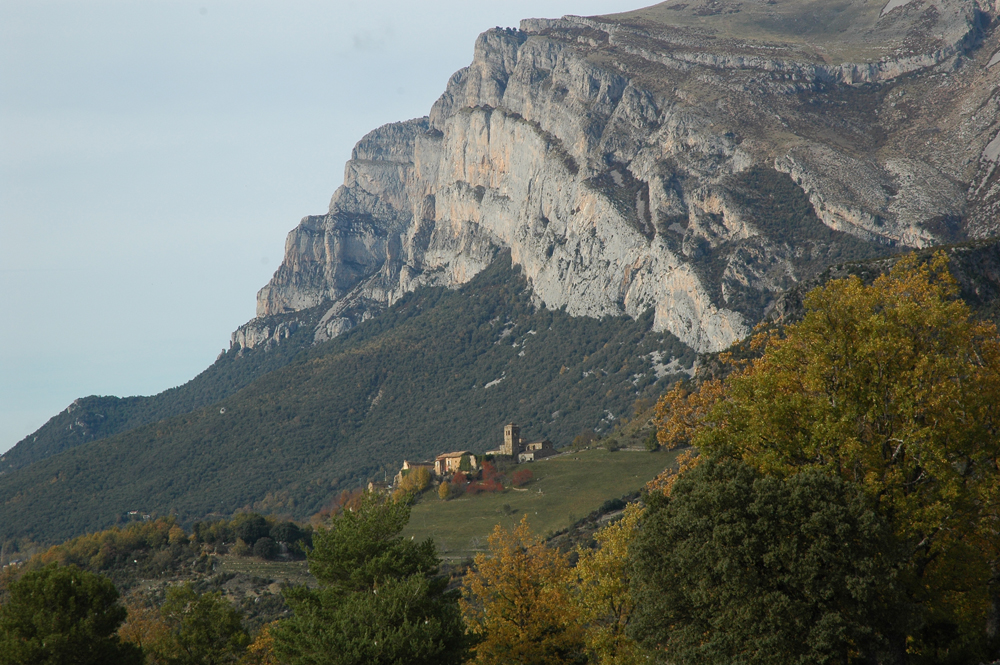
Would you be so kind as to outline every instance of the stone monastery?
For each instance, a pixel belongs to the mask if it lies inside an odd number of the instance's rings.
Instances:
[[[515,463],[526,463],[556,454],[553,443],[547,439],[531,442],[520,437],[520,427],[512,422],[504,426],[504,441],[499,449],[487,451],[482,455],[475,454],[468,450],[455,451],[438,455],[433,461],[415,462],[404,460],[401,470],[394,479],[394,484],[398,485],[404,475],[419,468],[426,468],[432,476],[443,477],[459,471],[475,471],[480,470],[484,456],[503,457]]]

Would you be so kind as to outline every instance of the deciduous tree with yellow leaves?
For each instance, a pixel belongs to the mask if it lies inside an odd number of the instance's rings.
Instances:
[[[572,598],[577,611],[586,628],[585,641],[591,662],[607,665],[631,665],[648,662],[646,654],[626,632],[632,619],[635,606],[630,588],[629,548],[637,532],[642,510],[638,504],[628,504],[620,520],[599,530],[594,537],[597,543],[597,549],[578,547],[579,556],[575,570],[577,584]]]
[[[475,650],[475,663],[490,665],[513,663],[532,665],[586,662],[583,636],[570,597],[570,571],[566,556],[547,547],[532,535],[528,522],[526,516],[512,532],[497,524],[489,539],[490,555],[479,553],[475,559],[475,570],[466,576],[461,604],[468,628],[480,640]]]
[[[785,478],[807,471],[819,471],[858,485],[873,498],[908,553],[904,572],[912,602],[919,610],[921,627],[906,639],[910,657],[938,662],[997,657],[1000,622],[1000,606],[1000,472],[1000,344],[995,325],[975,320],[947,268],[947,256],[940,252],[929,259],[905,257],[869,286],[856,277],[833,281],[805,296],[805,319],[778,332],[761,333],[753,343],[764,350],[762,356],[736,371],[723,385],[708,382],[695,396],[673,395],[660,401],[661,441],[689,442],[709,456],[736,458],[770,477]]]

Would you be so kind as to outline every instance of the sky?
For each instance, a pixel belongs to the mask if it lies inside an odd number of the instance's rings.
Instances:
[[[231,2],[170,0],[0,0],[0,454],[80,397],[90,395],[152,395],[187,381],[213,362],[235,328],[255,316],[255,297],[280,264],[286,235],[304,215],[325,213],[354,144],[367,132],[384,123],[426,115],[453,72],[470,63],[476,34],[495,26],[516,26],[521,18],[614,13],[653,3],[633,0],[507,0],[503,2],[383,0],[236,0]]]

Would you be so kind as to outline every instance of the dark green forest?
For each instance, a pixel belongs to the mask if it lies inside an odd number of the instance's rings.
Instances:
[[[21,441],[0,458],[0,476],[81,444],[97,440],[203,407],[229,396],[264,375],[287,364],[300,352],[312,343],[313,325],[322,314],[322,306],[310,310],[268,317],[265,322],[273,327],[283,322],[295,320],[301,323],[295,332],[278,344],[263,348],[238,350],[222,353],[214,363],[185,384],[152,396],[119,397],[94,395],[78,399],[66,409],[53,417],[38,430]]]
[[[316,512],[343,490],[396,473],[403,459],[423,459],[454,449],[488,450],[498,444],[504,422],[519,422],[525,438],[548,437],[558,445],[567,444],[584,429],[605,431],[641,397],[655,397],[684,374],[656,376],[654,358],[678,358],[677,368],[691,368],[696,354],[670,334],[651,332],[652,317],[591,319],[533,307],[527,282],[506,255],[460,290],[425,289],[411,294],[378,317],[333,340],[299,353],[290,363],[209,406],[76,447],[0,478],[0,538],[25,538],[47,543],[117,524],[130,509],[154,515],[174,515],[184,523],[245,508],[302,517]]]

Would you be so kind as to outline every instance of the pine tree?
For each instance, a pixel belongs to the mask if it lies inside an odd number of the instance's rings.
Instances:
[[[462,663],[468,653],[469,640],[462,624],[457,592],[447,590],[448,578],[439,575],[439,563],[432,540],[416,543],[398,536],[409,519],[410,505],[367,493],[356,510],[347,510],[334,517],[329,528],[316,531],[313,536],[314,548],[308,555],[310,571],[320,585],[320,589],[296,588],[286,592],[286,600],[294,611],[294,617],[273,625],[274,652],[289,665],[304,665],[319,662],[341,665],[373,665],[405,662],[414,665],[445,665]]]
[[[119,595],[110,579],[70,566],[60,567],[54,564],[27,573],[8,587],[9,598],[0,608],[0,665],[139,665],[143,660],[141,649],[132,644],[122,642],[116,632],[126,617],[127,611],[119,602]]]

